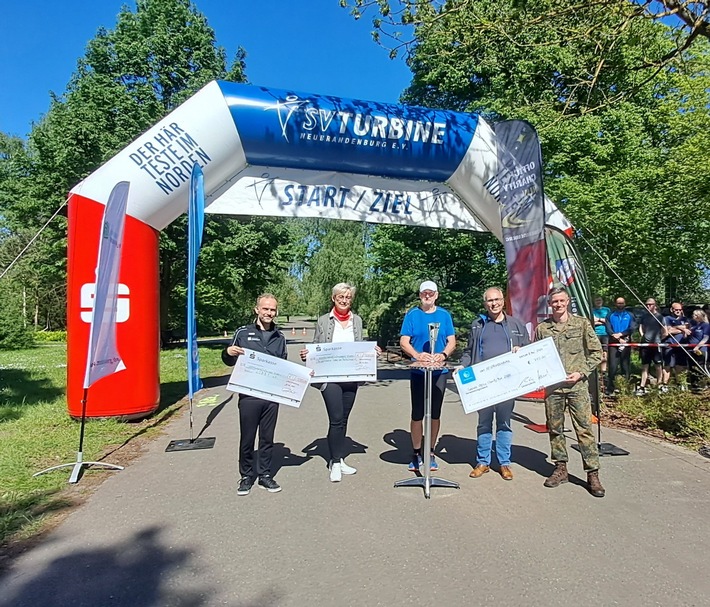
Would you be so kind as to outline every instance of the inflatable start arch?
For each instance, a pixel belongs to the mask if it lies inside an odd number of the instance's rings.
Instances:
[[[292,217],[316,217],[491,232],[502,239],[499,204],[495,197],[497,162],[496,138],[493,129],[476,115],[354,100],[222,82],[212,82],[75,187],[69,196],[68,284],[68,413],[80,416],[101,219],[104,206],[116,182],[130,181],[119,291],[117,340],[126,369],[107,377],[92,386],[88,416],[143,416],[153,411],[159,403],[159,331],[158,232],[187,210],[190,171],[195,162],[204,169],[206,213]],[[552,204],[547,207],[547,222],[565,228],[570,226]]]

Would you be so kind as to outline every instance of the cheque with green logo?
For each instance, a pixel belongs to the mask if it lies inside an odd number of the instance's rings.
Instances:
[[[567,376],[552,338],[546,338],[521,348],[515,353],[504,354],[462,369],[453,375],[465,413],[470,413],[495,404],[518,397],[542,387],[548,387],[564,382]]]
[[[300,365],[272,356],[244,348],[245,353],[238,358],[228,382],[227,389],[231,391],[295,407],[299,407],[309,383],[310,377],[310,370]]]
[[[309,344],[305,346],[308,351],[305,365],[314,371],[311,382],[341,382],[364,381],[377,381],[377,361],[376,342],[344,342]]]

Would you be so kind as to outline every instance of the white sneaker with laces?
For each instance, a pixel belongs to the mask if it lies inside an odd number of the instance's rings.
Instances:
[[[331,464],[330,469],[330,482],[340,482],[342,479],[342,470],[340,462],[336,462]]]
[[[340,465],[342,474],[347,475],[352,475],[356,473],[357,469],[345,463],[345,460],[341,458],[340,461]]]

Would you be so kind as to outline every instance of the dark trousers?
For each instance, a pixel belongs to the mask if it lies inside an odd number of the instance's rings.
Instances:
[[[695,391],[699,389],[701,379],[706,373],[708,361],[708,352],[707,348],[700,348],[700,355],[692,351],[692,346],[689,347],[688,362],[688,381],[691,389]]]
[[[614,380],[619,367],[627,380],[628,381],[630,377],[630,362],[631,348],[627,346],[622,350],[617,346],[610,344],[608,352],[607,390],[612,393],[615,388]]]
[[[357,382],[345,382],[341,383],[328,383],[322,393],[329,420],[329,426],[327,440],[331,459],[336,462],[345,457],[345,441],[348,420],[356,397],[358,386]]]
[[[271,475],[271,464],[274,436],[278,413],[278,404],[253,397],[241,397],[238,403],[240,423],[239,468],[241,477],[249,477],[253,478],[257,476]],[[257,428],[259,432],[258,461],[255,475],[254,464],[254,450]]]

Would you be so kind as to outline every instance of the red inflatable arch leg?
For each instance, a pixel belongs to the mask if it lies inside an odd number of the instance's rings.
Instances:
[[[90,387],[87,402],[87,417],[121,416],[128,418],[139,418],[151,414],[159,405],[159,292],[158,231],[133,217],[126,216],[123,252],[121,265],[117,325],[117,345],[126,369],[105,377]],[[67,399],[69,415],[80,418],[87,353],[100,229],[104,205],[75,194],[69,198],[67,323],[68,331],[67,374]]]

